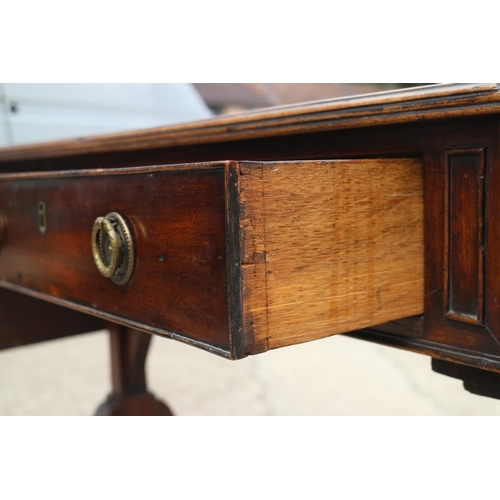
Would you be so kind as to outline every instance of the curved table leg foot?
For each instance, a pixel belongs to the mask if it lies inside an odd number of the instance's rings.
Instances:
[[[107,399],[104,403],[99,406],[96,412],[96,416],[172,416],[173,414],[169,407],[163,402],[159,400],[152,394],[148,392],[138,393],[122,397],[118,397],[112,394]]]
[[[104,403],[100,405],[96,412],[97,416],[169,416],[174,415],[169,407],[147,390],[146,382],[145,365],[147,354],[152,335],[111,323],[109,327],[111,343],[112,379],[112,392]]]

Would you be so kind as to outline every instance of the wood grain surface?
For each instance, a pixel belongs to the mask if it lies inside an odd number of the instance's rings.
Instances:
[[[339,333],[423,313],[423,190],[422,161],[414,159],[385,159],[303,162],[241,163],[241,227],[243,310],[243,327],[253,333],[254,343],[250,350],[254,353]]]
[[[470,116],[475,116],[500,112],[500,95],[497,84],[444,84],[410,89],[383,92],[358,96],[276,107],[229,116],[224,116],[202,121],[145,130],[72,139],[41,144],[12,147],[0,150],[0,163],[5,162],[124,151],[148,150],[160,148],[258,138],[361,127],[367,127]]]
[[[203,164],[70,172],[7,174],[0,177],[1,210],[5,215],[5,244],[0,257],[0,285],[40,297],[132,327],[177,338],[233,358],[423,313],[422,164],[416,159],[364,160]],[[136,248],[136,262],[133,276],[125,286],[118,286],[98,273],[92,258],[90,237],[94,219],[113,211],[120,213],[129,222]],[[42,201],[46,208],[46,232],[38,229],[38,206]]]
[[[212,309],[223,311],[212,326],[220,335],[206,334],[200,346],[209,349],[214,345],[237,346],[235,357],[281,345],[308,340],[336,332],[333,324],[356,328],[354,320],[376,325],[350,335],[500,373],[500,256],[499,137],[500,95],[497,84],[452,84],[324,101],[256,111],[170,127],[0,149],[0,172],[23,172],[92,169],[110,189],[88,188],[87,192],[55,191],[60,207],[89,222],[95,215],[77,211],[77,201],[89,194],[98,196],[103,210],[114,191],[111,169],[119,176],[121,167],[231,160],[252,160],[259,163],[232,166],[232,179],[219,180],[227,186],[215,218],[226,215],[225,267],[191,267],[181,250],[182,230],[172,252],[180,256],[189,271],[180,291],[173,284],[180,274],[173,272],[166,287],[153,285],[158,301],[165,301],[170,330],[184,318],[186,287],[200,276],[213,284],[207,308],[209,320],[215,317]],[[341,253],[342,245],[331,234],[340,222],[317,199],[335,200],[328,192],[334,179],[324,184],[312,179],[312,171],[299,172],[300,185],[294,185],[277,163],[265,166],[259,162],[360,158],[392,158],[394,169],[400,158],[424,158],[425,308],[412,307],[414,318],[388,319],[382,316],[394,306],[385,301],[389,284],[399,277],[406,280],[403,262],[408,257],[397,244],[386,239],[392,232],[367,223],[377,210],[368,211],[358,233],[372,239],[373,245],[388,244],[392,252],[381,253],[372,270],[388,264],[381,272],[372,273],[368,258],[356,263]],[[116,311],[104,313],[105,287],[91,286],[99,302],[84,303],[79,281],[69,272],[59,285],[76,293],[68,299],[54,291],[49,272],[52,259],[58,268],[82,262],[84,239],[70,237],[59,241],[81,241],[67,260],[57,261],[57,254],[47,252],[47,244],[34,233],[18,233],[31,248],[12,254],[12,226],[9,222],[6,247],[0,255],[24,266],[21,274],[6,266],[13,280],[2,286],[123,323]],[[102,320],[5,290],[0,291],[1,348],[9,347],[102,327]],[[123,207],[146,201],[151,193],[137,189],[119,194]],[[324,220],[324,225],[298,227],[294,213],[303,212],[304,222],[313,217],[308,208],[315,209]],[[37,216],[35,200],[30,196],[16,199],[28,213],[25,221]],[[46,274],[45,292],[25,280],[30,272]],[[301,250],[284,236],[286,227],[291,235],[310,242]],[[369,205],[367,197],[351,203],[352,213]],[[343,310],[332,292],[335,280],[346,305]],[[156,308],[139,296],[142,315]],[[347,204],[355,189],[343,189],[338,196]],[[304,279],[307,268],[323,275],[324,279]],[[385,186],[389,169],[383,169],[375,184]],[[343,280],[340,265],[350,266],[350,281]],[[378,305],[371,320],[363,303]],[[476,155],[475,164],[454,163],[471,155]],[[346,247],[363,250],[362,241],[354,239]],[[302,294],[303,308],[292,299],[292,291]],[[419,268],[408,261],[406,273],[418,274]],[[165,199],[167,190],[153,192],[155,201]],[[129,328],[142,328],[146,323],[127,321]],[[111,292],[111,305],[122,300],[117,292]],[[367,175],[353,185],[369,187]],[[126,306],[130,306],[131,293],[122,291]],[[320,260],[332,268],[329,274],[316,262]],[[146,273],[154,284],[159,277],[154,271]],[[408,197],[392,197],[392,202],[409,202]],[[331,161],[310,162],[310,166],[329,165]],[[184,184],[185,195],[198,193]],[[243,264],[241,274],[235,263],[241,256]],[[27,257],[35,259],[26,272],[25,267]],[[359,286],[363,275],[368,278],[366,287]],[[340,259],[332,258],[331,249],[336,249]],[[74,171],[73,178],[90,174]],[[277,221],[270,221],[268,215],[278,214]],[[51,206],[47,206],[49,232]],[[279,326],[271,336],[270,325]],[[282,188],[290,189],[288,198]]]
[[[467,121],[428,130],[423,138],[425,174],[425,221],[426,247],[424,337],[431,341],[467,349],[471,358],[475,357],[478,366],[486,366],[490,361],[482,357],[484,353],[500,356],[500,283],[500,198],[497,193],[500,181],[499,123],[495,122],[471,123]]]
[[[0,178],[0,210],[6,215],[5,243],[0,256],[0,285],[132,327],[204,344],[209,349],[228,351],[226,274],[225,257],[225,164],[205,164],[196,166],[114,170],[110,172],[86,171],[40,174],[5,175]],[[93,260],[91,248],[92,227],[96,218],[114,211],[120,213],[129,224],[136,249],[134,274],[126,285],[119,286],[100,275]],[[46,232],[40,233],[38,226],[38,206],[41,201],[46,206]]]

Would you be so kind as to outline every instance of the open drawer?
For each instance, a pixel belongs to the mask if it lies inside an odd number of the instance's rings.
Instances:
[[[415,159],[348,160],[276,162],[231,162],[23,174],[0,175],[0,286],[41,298],[145,331],[173,337],[230,358],[238,358],[272,349],[371,326],[422,313],[424,283],[422,161]]]

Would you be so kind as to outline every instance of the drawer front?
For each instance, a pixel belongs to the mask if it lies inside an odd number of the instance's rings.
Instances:
[[[106,172],[90,172],[5,176],[0,181],[0,212],[4,227],[0,255],[0,280],[2,285],[74,307],[141,328],[190,339],[217,349],[228,350],[225,229],[225,164],[209,164],[192,167],[163,167],[115,170]],[[133,273],[126,285],[118,285],[100,274],[94,262],[91,245],[93,224],[97,218],[111,212],[117,212],[123,217],[130,229],[135,252]]]

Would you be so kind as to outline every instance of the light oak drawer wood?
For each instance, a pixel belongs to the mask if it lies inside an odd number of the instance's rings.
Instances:
[[[422,165],[419,160],[356,160],[241,165],[241,229],[243,264],[243,325],[253,333],[256,350],[274,348],[375,325],[423,312],[423,210]]]
[[[374,159],[288,162],[229,162],[35,174],[9,174],[0,176],[0,214],[4,225],[0,258],[0,285],[136,328],[172,337],[230,358],[238,358],[276,348],[351,331],[423,313],[423,220],[422,161],[414,159]],[[120,213],[129,224],[136,251],[133,275],[123,287],[100,275],[91,256],[91,236],[94,219],[113,211]],[[42,201],[46,208],[46,231],[40,231],[37,208]]]

